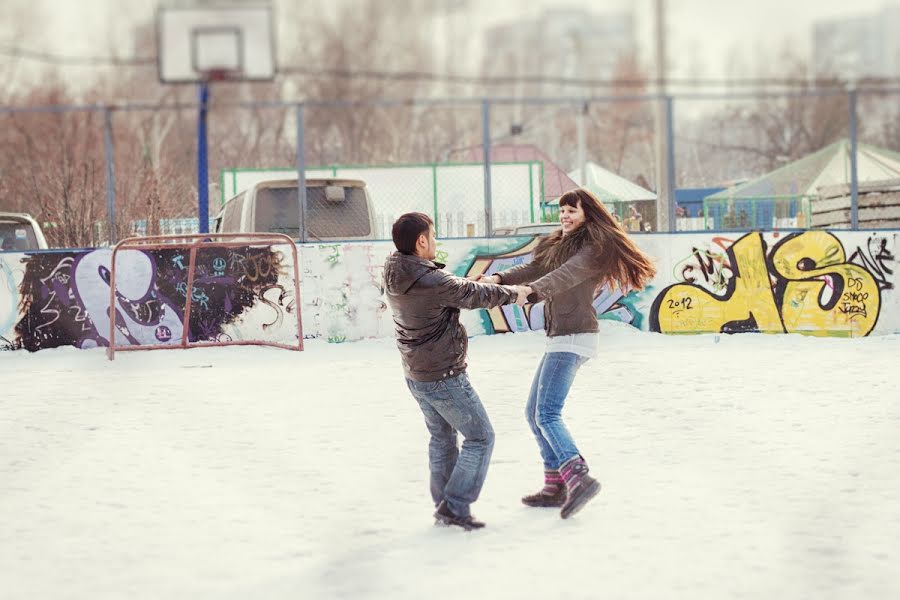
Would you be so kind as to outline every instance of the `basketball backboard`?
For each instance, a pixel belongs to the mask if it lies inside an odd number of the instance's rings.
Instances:
[[[160,80],[165,83],[188,83],[214,80],[251,81],[273,80],[275,74],[274,41],[271,6],[264,4],[232,5],[205,5],[197,7],[160,7],[157,20],[158,34],[158,66]]]

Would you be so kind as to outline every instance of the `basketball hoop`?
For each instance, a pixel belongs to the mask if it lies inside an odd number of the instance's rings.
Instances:
[[[255,4],[242,6],[238,4],[209,7],[160,7],[158,15],[158,66],[160,80],[165,83],[205,83],[221,81],[271,81],[275,76],[275,63],[273,25],[271,6]]]
[[[226,81],[271,81],[275,76],[273,23],[270,4],[229,5],[210,7],[196,6],[160,7],[158,14],[158,67],[160,80],[164,83],[200,83],[197,137],[197,171],[199,232],[208,233],[208,183],[207,113],[211,83]]]

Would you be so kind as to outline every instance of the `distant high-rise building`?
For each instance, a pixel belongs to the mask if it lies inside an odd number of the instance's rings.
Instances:
[[[631,13],[596,14],[584,9],[547,9],[538,18],[507,23],[486,30],[483,46],[482,71],[486,76],[510,76],[539,75],[555,77],[587,79],[607,79],[614,76],[616,66],[623,57],[636,53],[637,47],[634,30],[634,19]],[[544,85],[541,91],[549,91]]]
[[[822,20],[814,23],[812,64],[815,76],[835,76],[845,79],[872,77],[900,77],[900,39],[897,34],[900,29],[900,6],[890,5],[873,14],[850,18]]]

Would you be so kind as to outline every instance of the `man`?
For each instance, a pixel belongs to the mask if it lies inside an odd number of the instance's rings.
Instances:
[[[466,375],[467,334],[459,321],[460,308],[490,308],[518,301],[524,306],[526,296],[517,287],[478,283],[452,275],[443,270],[444,265],[436,262],[436,243],[433,221],[424,213],[406,213],[393,224],[392,237],[397,250],[386,259],[384,278],[388,299],[394,315],[397,345],[400,351],[408,387],[421,408],[430,434],[429,457],[431,494],[437,509],[434,515],[438,524],[458,526],[466,530],[482,528],[485,524],[471,517],[470,506],[477,498],[483,485],[493,447],[494,433],[486,411]],[[457,446],[457,431],[464,436],[461,452]]]

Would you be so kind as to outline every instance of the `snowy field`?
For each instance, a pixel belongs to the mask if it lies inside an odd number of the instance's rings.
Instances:
[[[603,321],[604,354],[579,372],[565,416],[604,491],[580,513],[564,522],[553,509],[525,508],[518,497],[540,487],[542,472],[537,450],[522,414],[526,394],[544,342],[539,333],[472,338],[469,374],[492,419],[498,439],[484,491],[472,511],[488,528],[476,532],[434,527],[427,481],[426,432],[421,415],[406,387],[392,339],[340,344],[309,342],[304,353],[249,347],[122,353],[110,364],[101,349],[0,353],[0,598],[12,599],[420,599],[669,598],[712,599],[899,598],[900,586],[900,335],[825,340],[794,335],[662,336]]]

